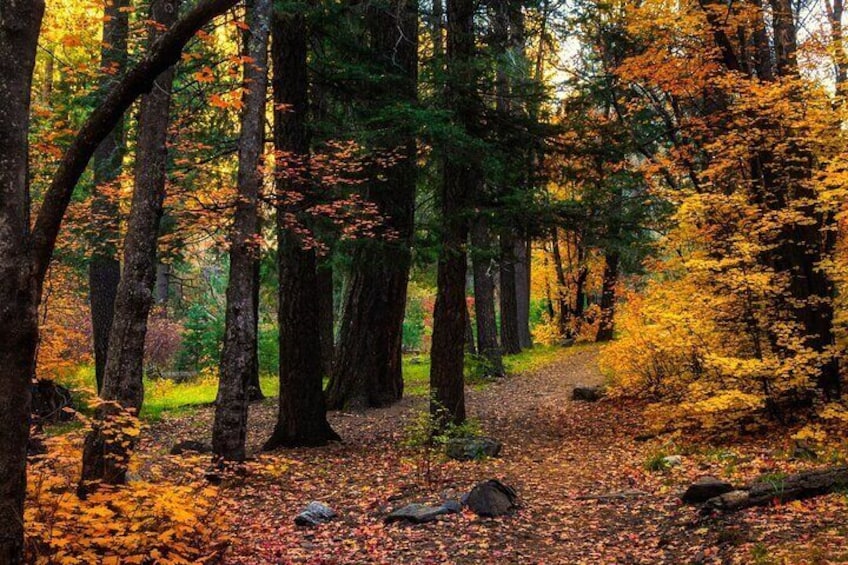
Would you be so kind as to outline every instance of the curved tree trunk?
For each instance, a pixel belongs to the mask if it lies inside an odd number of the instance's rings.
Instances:
[[[116,424],[129,414],[137,416],[143,401],[143,365],[147,318],[153,302],[158,234],[164,199],[167,174],[167,138],[174,71],[173,66],[158,77],[155,88],[142,99],[138,122],[135,181],[124,251],[124,266],[115,304],[115,318],[112,324],[101,398],[107,402],[99,408],[96,427],[87,435],[84,448],[81,493],[85,492],[89,481],[102,481],[109,484],[124,484],[131,450],[134,442],[132,436],[123,432],[124,426]],[[176,22],[179,8],[178,0],[155,0],[151,5],[151,19],[166,29]],[[148,39],[151,46],[162,34],[161,27],[153,25]]]
[[[114,305],[121,274],[116,248],[119,235],[119,212],[117,199],[108,189],[120,174],[125,150],[124,135],[124,122],[122,118],[100,144],[94,154],[94,185],[91,204],[92,220],[90,243],[92,247],[89,268],[89,284],[90,310],[93,335],[96,383],[98,392],[102,389],[103,377],[108,351],[108,338],[114,314]],[[128,0],[108,0],[104,6],[103,35],[101,53],[101,88],[107,88],[111,83],[124,74],[127,64],[127,47],[129,28]]]
[[[256,275],[260,250],[256,240],[259,234],[259,200],[262,178],[260,169],[265,137],[264,125],[267,85],[267,57],[272,0],[249,0],[246,10],[245,54],[249,62],[244,64],[243,79],[245,89],[239,147],[238,198],[230,240],[230,260],[225,329],[212,440],[213,453],[224,460],[241,461],[245,458],[249,389],[258,375],[256,364],[257,345],[258,283]]]
[[[292,219],[300,224],[308,223],[308,216],[303,210],[315,199],[307,177],[291,181],[282,174],[277,175],[276,188],[280,201],[277,208],[278,260],[280,282],[278,312],[280,351],[280,390],[278,419],[272,435],[262,449],[269,450],[279,447],[318,446],[339,438],[327,422],[322,380],[320,335],[318,313],[317,264],[316,252],[293,230]],[[289,155],[303,166],[308,162],[309,140],[306,121],[308,110],[307,31],[303,11],[284,12],[276,8],[272,18],[272,52],[274,73],[273,82],[275,110],[274,142],[276,151]],[[297,204],[287,205],[283,197],[286,192],[297,192],[303,197]]]
[[[403,391],[401,359],[403,323],[411,258],[410,246],[413,230],[416,176],[416,132],[406,124],[383,121],[373,126],[380,133],[376,143],[378,151],[389,152],[400,148],[402,154],[399,160],[380,171],[375,171],[367,187],[366,199],[375,203],[385,219],[385,226],[398,236],[394,241],[359,241],[354,252],[348,289],[342,315],[337,356],[328,391],[328,403],[334,409],[358,409],[388,405],[400,399]],[[375,62],[385,73],[369,92],[375,110],[398,103],[413,104],[417,101],[417,47],[418,17],[417,2],[391,1],[388,6],[374,5],[369,9],[368,18]]]

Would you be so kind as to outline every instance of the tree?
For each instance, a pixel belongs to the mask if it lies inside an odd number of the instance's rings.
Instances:
[[[468,215],[476,179],[481,175],[480,157],[474,149],[474,139],[480,139],[481,104],[478,93],[478,71],[475,66],[475,40],[474,23],[475,3],[471,0],[447,0],[447,83],[445,89],[446,106],[451,110],[455,123],[465,134],[455,148],[450,148],[445,158],[442,183],[438,199],[441,213],[441,243],[437,271],[437,293],[434,311],[430,380],[431,393],[430,412],[441,428],[450,423],[460,424],[466,419],[463,370],[466,315],[465,289],[467,264]]]
[[[133,194],[124,249],[123,269],[115,305],[115,318],[112,324],[103,386],[100,396],[104,403],[99,409],[96,427],[87,435],[83,455],[82,492],[89,481],[102,481],[108,484],[124,484],[135,431],[123,434],[113,420],[121,420],[127,412],[136,417],[141,409],[144,395],[143,375],[144,348],[148,316],[153,302],[158,234],[163,208],[167,175],[167,140],[174,72],[173,66],[158,76],[152,90],[141,99],[138,124]],[[154,0],[150,7],[151,27],[148,38],[151,47],[176,21],[179,9],[178,0]]]
[[[500,376],[504,374],[501,349],[498,340],[498,330],[496,321],[495,302],[495,278],[496,271],[493,267],[493,260],[494,242],[488,224],[486,212],[479,212],[471,227],[472,261],[474,292],[474,301],[477,336],[477,352],[486,360],[486,370],[493,376]]]
[[[309,219],[308,207],[315,201],[315,190],[308,173],[310,145],[307,123],[308,107],[307,42],[306,5],[300,2],[289,10],[275,9],[272,20],[272,49],[274,105],[274,139],[278,170],[276,174],[278,265],[280,279],[278,313],[280,354],[280,390],[278,419],[272,435],[262,449],[269,450],[282,447],[322,445],[339,438],[326,420],[326,407],[322,384],[321,346],[318,311],[317,259],[314,241],[307,238]]]
[[[384,220],[384,230],[389,236],[355,242],[347,294],[341,322],[338,348],[332,376],[327,393],[329,406],[336,409],[384,406],[400,399],[403,391],[401,367],[402,332],[410,267],[416,180],[416,126],[410,115],[417,100],[418,3],[393,0],[386,5],[377,3],[369,7],[366,16],[371,44],[373,83],[367,91],[367,126],[373,151],[378,154],[395,154],[386,165],[374,165],[365,190],[365,197],[376,205]]]
[[[113,184],[120,174],[125,149],[123,120],[119,120],[117,124],[98,147],[94,155],[94,182],[91,205],[91,213],[97,224],[90,237],[92,247],[89,268],[89,288],[97,389],[101,391],[108,350],[108,338],[114,314],[114,305],[121,275],[116,246],[119,235],[119,208]],[[111,83],[124,74],[127,63],[127,46],[129,30],[129,0],[107,0],[104,7],[102,48],[101,53],[101,89],[105,90]]]
[[[30,203],[27,169],[28,153],[27,138],[31,83],[40,25],[44,9],[43,3],[36,1],[2,6],[0,13],[0,91],[5,102],[0,112],[0,189],[3,197],[0,206],[0,278],[0,357],[5,368],[0,384],[0,506],[0,561],[17,564],[23,560],[23,504],[26,488],[26,452],[29,433],[30,383],[33,376],[38,335],[37,312],[43,284],[58,232],[73,190],[97,147],[136,98],[151,87],[158,74],[176,62],[184,45],[201,26],[235,4],[235,0],[207,0],[196,6],[162,37],[153,50],[118,82],[89,117],[64,155],[47,192],[33,230],[29,231]]]
[[[259,249],[259,200],[262,182],[261,169],[265,135],[264,121],[266,108],[268,43],[272,5],[271,0],[249,0],[246,9],[245,58],[243,76],[244,88],[239,149],[238,197],[230,239],[230,265],[227,293],[226,323],[213,431],[213,453],[222,459],[240,461],[245,458],[249,388],[258,369],[255,362],[257,349],[258,279],[257,274]]]

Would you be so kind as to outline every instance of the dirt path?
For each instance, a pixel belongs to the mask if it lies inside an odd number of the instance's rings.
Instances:
[[[483,432],[504,442],[503,457],[480,462],[460,463],[431,458],[421,449],[405,446],[409,428],[427,407],[424,398],[407,399],[398,405],[357,415],[333,413],[331,422],[346,442],[318,449],[291,449],[267,458],[246,477],[226,482],[223,492],[232,499],[237,520],[234,529],[235,542],[225,560],[229,563],[383,563],[392,564],[565,563],[750,563],[751,547],[761,539],[816,534],[822,523],[779,520],[765,527],[754,515],[742,515],[706,525],[695,523],[695,512],[679,503],[676,494],[691,479],[703,473],[721,473],[704,460],[690,461],[668,474],[650,472],[643,467],[649,447],[632,439],[640,430],[640,409],[607,399],[597,403],[572,402],[570,393],[575,385],[602,383],[595,347],[565,349],[556,361],[529,374],[511,377],[481,390],[468,390],[469,415],[478,421]],[[382,518],[388,511],[411,502],[435,502],[460,496],[478,482],[495,477],[517,489],[523,507],[511,517],[484,521],[468,512],[423,526],[383,525]],[[324,501],[339,512],[340,519],[310,531],[294,527],[292,519],[310,499]],[[164,423],[162,434],[203,440],[203,430],[210,430],[211,409]],[[252,410],[249,444],[255,451],[272,428],[276,409],[270,401]],[[644,494],[622,499],[581,499],[584,495],[605,494],[633,490]]]

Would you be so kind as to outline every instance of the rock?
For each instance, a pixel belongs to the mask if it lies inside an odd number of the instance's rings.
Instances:
[[[603,389],[599,386],[592,386],[578,385],[573,389],[572,396],[572,400],[590,402],[594,402],[600,399],[603,395]]]
[[[316,526],[330,521],[337,516],[336,512],[326,505],[316,501],[311,501],[302,512],[295,517],[294,521],[297,526]]]
[[[32,399],[32,414],[42,421],[54,423],[72,420],[74,416],[72,398],[69,390],[51,380],[39,379],[31,385]],[[67,408],[72,410],[64,410]]]
[[[705,502],[711,498],[721,495],[734,490],[734,487],[729,483],[710,476],[705,476],[700,478],[689,486],[681,498],[684,503],[691,504],[699,504]]]
[[[560,340],[559,339],[558,345],[562,347],[569,347],[574,345],[575,341],[573,338],[564,338]]]
[[[478,484],[464,497],[462,502],[478,515],[486,517],[494,517],[506,514],[513,510],[516,506],[517,495],[513,489],[497,480],[491,479]]]
[[[477,460],[489,457],[497,457],[500,453],[503,445],[498,441],[489,437],[466,437],[462,438],[455,438],[448,441],[446,448],[446,455],[452,459],[462,461]]]
[[[179,442],[172,447],[170,451],[170,455],[181,455],[188,452],[203,454],[212,453],[212,447],[202,442],[191,440],[185,440]]]
[[[430,522],[436,520],[440,515],[459,513],[461,510],[461,504],[455,501],[448,501],[440,506],[435,507],[422,504],[414,503],[407,505],[392,512],[384,519],[384,523],[390,523],[404,521],[419,524]]]
[[[669,468],[681,465],[683,461],[682,457],[678,455],[669,455],[671,456],[666,456],[661,459],[664,468]]]

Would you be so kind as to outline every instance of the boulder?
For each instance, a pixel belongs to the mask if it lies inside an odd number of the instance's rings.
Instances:
[[[604,395],[602,387],[596,386],[578,385],[573,389],[572,396],[572,400],[579,401],[594,402],[600,399]]]
[[[463,498],[462,502],[479,516],[488,517],[496,517],[509,513],[516,507],[517,495],[515,490],[495,479],[491,479],[478,484]]]
[[[666,456],[662,458],[661,462],[663,467],[667,469],[673,467],[680,466],[683,462],[683,458],[679,455],[669,455],[671,456]]]
[[[429,506],[422,504],[414,503],[407,505],[392,512],[384,519],[384,523],[390,523],[404,521],[416,524],[420,524],[430,522],[436,520],[440,515],[459,513],[461,510],[461,505],[455,501],[448,501],[440,506]]]
[[[699,504],[705,502],[710,499],[732,491],[735,489],[730,483],[723,481],[711,476],[703,476],[689,486],[681,497],[683,502],[689,504]]]
[[[306,527],[319,525],[330,521],[337,516],[336,512],[326,505],[320,502],[312,501],[305,508],[302,512],[295,517],[294,521],[296,525]]]
[[[32,413],[39,421],[53,423],[73,420],[74,413],[64,408],[73,409],[72,397],[69,390],[51,380],[39,379],[34,382],[31,387],[32,397]]]
[[[170,455],[181,455],[189,452],[203,454],[212,453],[212,448],[207,444],[193,440],[185,440],[179,442],[172,447],[170,451]]]
[[[489,457],[497,457],[500,453],[502,448],[502,444],[493,438],[487,437],[464,437],[450,439],[446,446],[446,455],[452,459],[463,461],[477,460]]]

